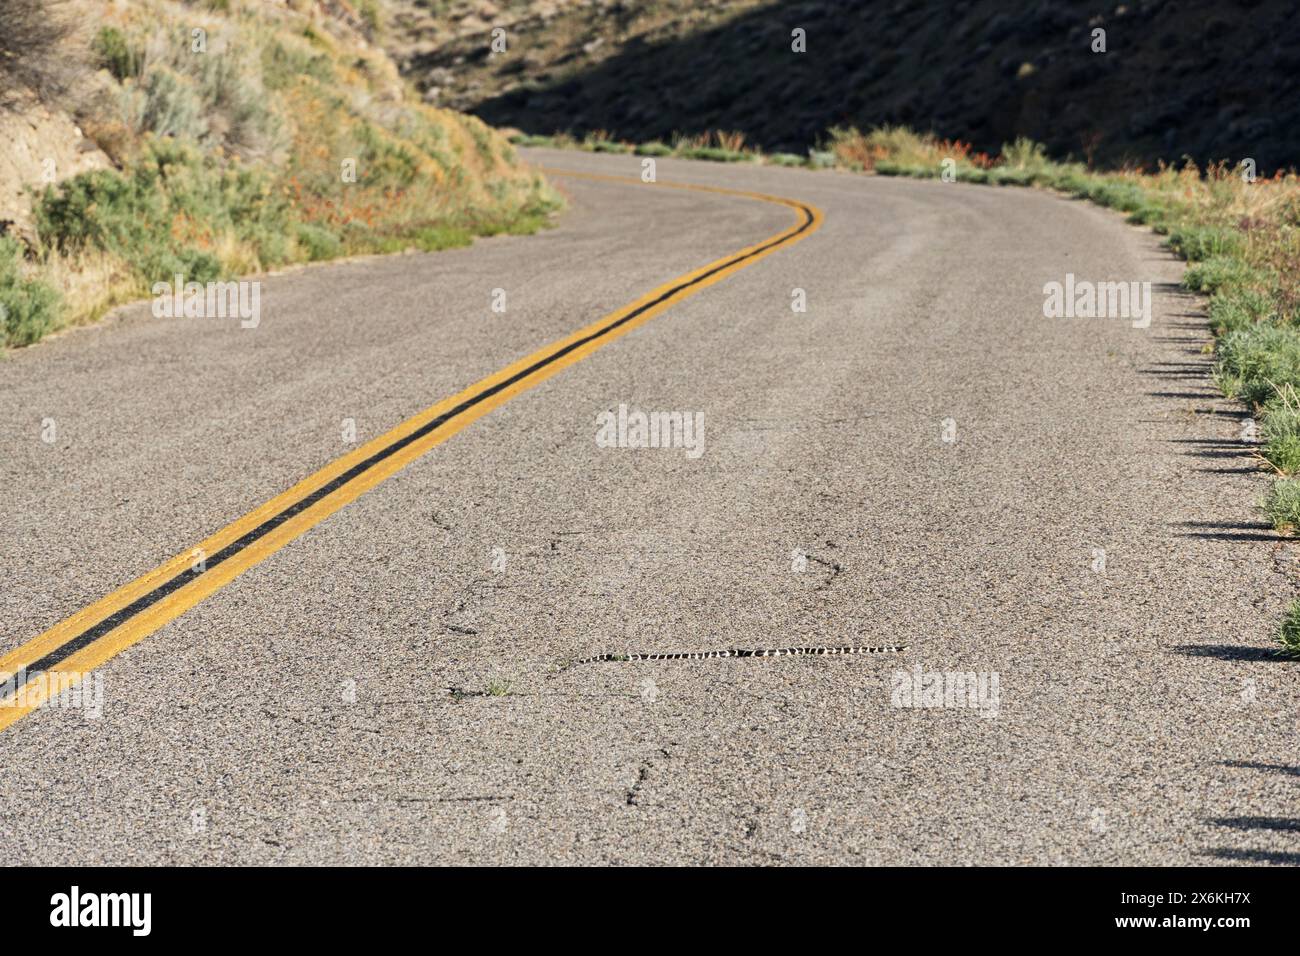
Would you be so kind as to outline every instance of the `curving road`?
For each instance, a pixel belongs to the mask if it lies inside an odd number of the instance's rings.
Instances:
[[[1033,191],[659,160],[659,179],[784,196],[797,206],[555,173],[571,204],[557,228],[535,237],[490,239],[465,250],[364,260],[266,278],[256,330],[225,319],[154,319],[145,303],[0,361],[0,655],[25,664],[78,636],[103,715],[61,707],[1,718],[0,837],[24,863],[616,862],[1133,863],[1300,862],[1295,669],[1263,652],[1289,591],[1290,560],[1250,509],[1263,483],[1241,438],[1243,418],[1208,387],[1204,323],[1176,286],[1182,269],[1151,236],[1104,210]],[[190,549],[220,534],[304,480],[326,483],[441,402],[568,337],[658,300],[650,314],[437,434],[382,474],[264,533],[238,566],[217,564],[145,607],[120,610],[184,568]],[[1151,281],[1156,303],[1150,329],[1115,319],[1044,319],[1043,285],[1070,274],[1092,280]],[[597,416],[620,408],[702,415],[703,450],[599,447]],[[588,655],[709,649],[896,644],[906,651],[870,656],[564,664]],[[824,223],[677,296],[678,278],[800,228],[800,202],[825,213]],[[532,150],[529,158],[556,169],[637,178],[639,158]]]

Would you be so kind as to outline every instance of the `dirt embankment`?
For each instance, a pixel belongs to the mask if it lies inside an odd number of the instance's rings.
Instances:
[[[0,141],[4,146],[0,151],[0,233],[8,232],[16,234],[30,245],[36,241],[32,220],[32,190],[88,170],[108,168],[111,164],[108,158],[65,111],[44,106],[32,96],[8,110],[0,110]]]

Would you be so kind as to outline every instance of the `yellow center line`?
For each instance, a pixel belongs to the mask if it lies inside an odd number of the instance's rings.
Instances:
[[[46,702],[51,688],[74,686],[87,673],[154,632],[360,496],[501,404],[542,382],[685,299],[821,228],[823,212],[803,202],[771,195],[690,184],[666,183],[645,184],[633,178],[544,168],[551,175],[663,188],[694,190],[780,204],[801,212],[802,221],[783,231],[658,286],[631,303],[521,359],[423,411],[326,466],[194,546],[0,657],[0,694],[4,694],[3,683],[51,656],[58,661],[42,669],[48,676],[13,685],[13,693],[0,702],[0,731]],[[158,590],[186,574],[194,564],[234,546],[252,532],[254,540],[157,598]],[[348,480],[341,480],[349,471],[404,440],[407,444],[370,465]],[[300,509],[269,530],[257,530],[297,504]],[[315,493],[320,498],[304,508],[299,504]],[[111,627],[109,619],[121,613],[123,622]],[[328,493],[321,493],[334,482],[342,482]],[[446,421],[435,425],[439,417],[450,414]],[[87,635],[94,628],[104,633]]]

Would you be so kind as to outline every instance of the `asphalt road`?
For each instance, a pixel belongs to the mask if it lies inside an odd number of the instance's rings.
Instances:
[[[1266,483],[1240,439],[1243,417],[1208,386],[1204,322],[1176,285],[1182,269],[1152,236],[1105,210],[1033,191],[659,160],[659,179],[759,191],[813,203],[826,214],[820,230],[721,280],[501,405],[102,666],[103,715],[46,707],[0,731],[0,838],[16,863],[1300,863],[1299,694],[1294,665],[1268,656],[1269,633],[1291,593],[1290,558],[1251,508]],[[706,263],[791,227],[791,208],[726,196],[555,176],[572,202],[555,230],[444,253],[363,260],[267,278],[256,330],[225,319],[154,319],[146,304],[0,360],[0,653],[9,652],[421,410]],[[1148,330],[1119,319],[1044,319],[1043,284],[1078,278],[1153,282],[1156,312]],[[597,447],[597,415],[618,408],[703,414],[704,451]],[[574,657],[630,651],[905,643],[900,655],[561,665]],[[985,697],[901,707],[899,671],[978,675]],[[546,166],[637,177],[639,158],[531,151]],[[807,312],[792,311],[792,289],[805,290]]]

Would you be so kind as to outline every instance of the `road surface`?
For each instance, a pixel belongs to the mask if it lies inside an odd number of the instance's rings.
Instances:
[[[0,836],[20,863],[1296,863],[1300,861],[1295,665],[1268,656],[1269,632],[1290,595],[1290,557],[1252,510],[1266,480],[1251,464],[1240,412],[1208,385],[1205,323],[1177,286],[1182,267],[1150,236],[1108,211],[1041,192],[659,159],[658,179],[784,196],[825,213],[820,227],[723,276],[507,399],[274,547],[95,667],[103,712],[45,707],[1,730]],[[803,213],[772,201],[554,174],[571,203],[556,229],[437,254],[368,259],[266,278],[256,330],[229,319],[154,319],[146,302],[0,361],[0,654],[18,655],[28,643],[441,401],[702,267],[797,227]],[[1045,319],[1043,285],[1077,278],[1152,282],[1155,308],[1150,329],[1119,319]],[[702,415],[703,449],[599,447],[597,417],[620,408]],[[635,651],[904,644],[899,654],[564,665],[575,658]],[[550,168],[638,178],[640,158],[534,150],[528,158]],[[917,678],[951,691],[929,706]],[[950,693],[965,674],[983,694]]]

